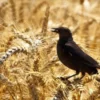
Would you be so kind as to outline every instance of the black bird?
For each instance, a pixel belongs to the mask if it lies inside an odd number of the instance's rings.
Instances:
[[[80,78],[83,78],[85,74],[86,71],[89,75],[98,74],[97,68],[100,68],[100,65],[91,57],[80,49],[80,48],[73,40],[72,34],[70,30],[67,28],[63,27],[59,27],[57,28],[52,28],[52,32],[54,32],[58,33],[59,37],[59,39],[57,45],[57,54],[60,61],[66,66],[76,71],[76,73],[75,74],[70,76],[65,79],[67,79],[74,76],[79,74],[80,71],[82,73],[82,77]]]

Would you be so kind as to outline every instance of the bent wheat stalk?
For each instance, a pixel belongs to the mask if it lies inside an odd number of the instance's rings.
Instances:
[[[25,49],[20,47],[13,47],[9,49],[8,49],[4,55],[0,58],[0,64],[1,64],[10,56],[15,53],[19,51],[25,51]]]

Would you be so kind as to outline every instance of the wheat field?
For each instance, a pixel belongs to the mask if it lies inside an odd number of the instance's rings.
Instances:
[[[90,76],[87,73],[82,80],[74,80],[73,78],[65,81],[61,81],[58,77],[64,77],[75,73],[73,70],[69,69],[62,64],[59,60],[56,53],[56,46],[58,38],[56,34],[51,32],[51,28],[62,26],[67,27],[73,32],[73,36],[75,41],[80,47],[83,51],[87,53],[100,63],[100,7],[100,0],[0,0],[0,100],[100,100],[100,75]]]

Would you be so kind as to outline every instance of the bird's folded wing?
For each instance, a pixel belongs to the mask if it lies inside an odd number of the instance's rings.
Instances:
[[[91,67],[99,67],[98,63],[91,57],[82,51],[75,42],[70,42],[72,43],[66,43],[65,46],[66,50],[70,53],[71,53],[72,56],[78,60],[80,60],[78,61],[85,65],[87,65]]]

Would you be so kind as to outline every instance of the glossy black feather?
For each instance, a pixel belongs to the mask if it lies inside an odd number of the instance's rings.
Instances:
[[[82,51],[75,42],[72,41],[65,44],[65,49],[73,55],[71,56],[77,57],[77,61],[78,59],[81,63],[86,64],[91,67],[99,67],[98,63],[96,62],[98,61],[96,61],[91,57]]]
[[[53,28],[53,32],[55,32],[59,34],[59,39],[57,45],[57,54],[59,58],[60,61],[66,66],[74,70],[76,70],[77,75],[79,72],[82,72],[83,76],[84,75],[86,71],[88,74],[94,74],[98,73],[97,69],[95,68],[100,68],[99,64],[91,57],[83,51],[80,49],[80,48],[73,40],[71,31],[67,28],[61,27],[57,28]]]

